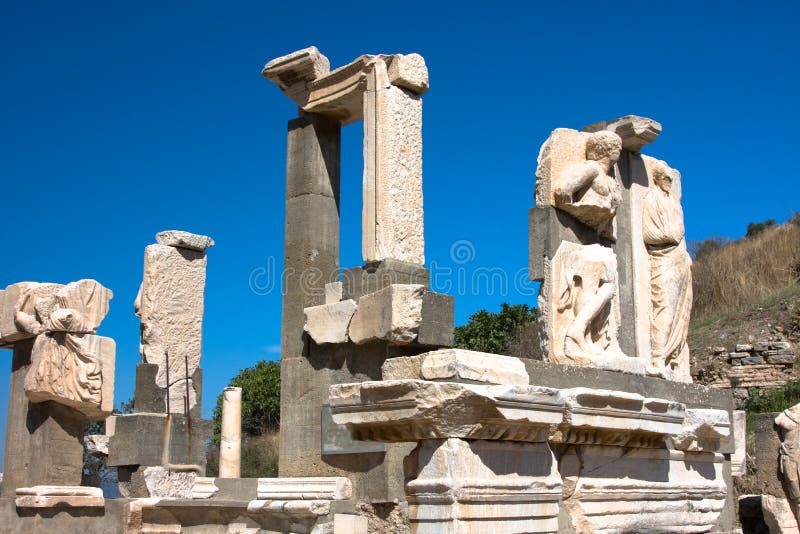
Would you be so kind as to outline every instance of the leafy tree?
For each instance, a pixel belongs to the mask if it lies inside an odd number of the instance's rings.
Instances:
[[[510,305],[502,302],[500,313],[495,313],[484,310],[480,310],[470,316],[467,324],[455,328],[455,342],[458,347],[479,351],[502,354],[507,353],[510,343],[516,338],[523,327],[535,321],[538,316],[538,310],[525,304]]]
[[[242,388],[242,433],[251,436],[259,436],[267,430],[277,430],[279,426],[280,412],[280,363],[276,361],[269,362],[262,360],[255,365],[242,370],[230,381],[229,386]],[[222,394],[219,394],[213,416],[214,424],[214,442],[219,443],[221,428],[222,406]]]
[[[776,226],[776,220],[772,219],[767,220],[762,222],[756,223],[752,222],[748,223],[747,230],[744,238],[750,238],[771,227]]]

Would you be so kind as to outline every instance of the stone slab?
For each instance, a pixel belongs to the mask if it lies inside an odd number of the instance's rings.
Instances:
[[[190,233],[185,231],[175,230],[170,230],[157,233],[155,237],[158,244],[187,249],[202,252],[214,246],[214,241],[211,237],[203,235]]]
[[[346,500],[352,498],[352,485],[349,479],[342,477],[287,477],[283,478],[258,478],[257,498],[267,500],[312,500],[316,499],[327,500]]]
[[[743,410],[733,410],[733,416],[732,425],[734,448],[731,458],[731,467],[732,475],[736,477],[741,477],[745,475],[747,471],[746,436],[746,427],[747,413]]]
[[[512,384],[529,385],[529,377],[521,360],[513,357],[454,348],[428,352],[415,356],[392,358],[386,361],[382,368],[383,380],[415,379],[433,381],[493,384]]]
[[[47,508],[63,506],[76,507],[104,507],[104,500],[102,490],[98,488],[79,486],[63,486],[41,485],[31,487],[17,488],[15,503],[18,508]]]
[[[184,468],[195,465],[198,471],[203,472],[205,468],[205,442],[212,430],[210,421],[187,418],[182,415],[172,414],[168,420],[166,414],[154,414],[139,413],[116,416],[115,433],[110,439],[108,465],[112,467],[125,466],[180,466]],[[167,445],[169,450],[165,452]]]
[[[781,444],[780,436],[774,422],[779,413],[756,413],[754,419],[754,431],[756,436],[754,460],[755,476],[755,483],[759,493],[780,496],[784,496],[784,489],[780,478],[779,451]]]

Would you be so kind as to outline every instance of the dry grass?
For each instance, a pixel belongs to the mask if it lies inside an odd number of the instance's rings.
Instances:
[[[720,314],[737,310],[744,306],[752,305],[779,294],[800,282],[800,216],[785,224],[767,229],[753,237],[731,243],[703,256],[693,263],[693,284],[694,296],[693,321],[701,321]]]

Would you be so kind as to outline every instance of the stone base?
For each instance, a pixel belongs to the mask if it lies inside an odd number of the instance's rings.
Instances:
[[[488,532],[497,533],[534,533],[558,531],[559,501],[561,497],[561,480],[558,474],[555,459],[546,443],[525,443],[482,441],[468,441],[453,438],[444,440],[424,440],[406,461],[407,489],[410,523],[415,534],[468,533]]]

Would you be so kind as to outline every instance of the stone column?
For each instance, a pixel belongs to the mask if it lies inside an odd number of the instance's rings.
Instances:
[[[281,393],[280,476],[304,476],[320,466],[320,406],[326,402],[329,380],[326,374],[318,370],[320,365],[310,360],[304,332],[304,308],[325,303],[325,283],[338,281],[339,255],[339,186],[340,126],[338,121],[312,113],[301,112],[301,116],[289,123],[288,131],[286,185],[286,212],[281,340]]]
[[[223,397],[219,467],[219,478],[240,478],[241,454],[241,399],[242,389],[238,387],[226,387],[223,392]]]

